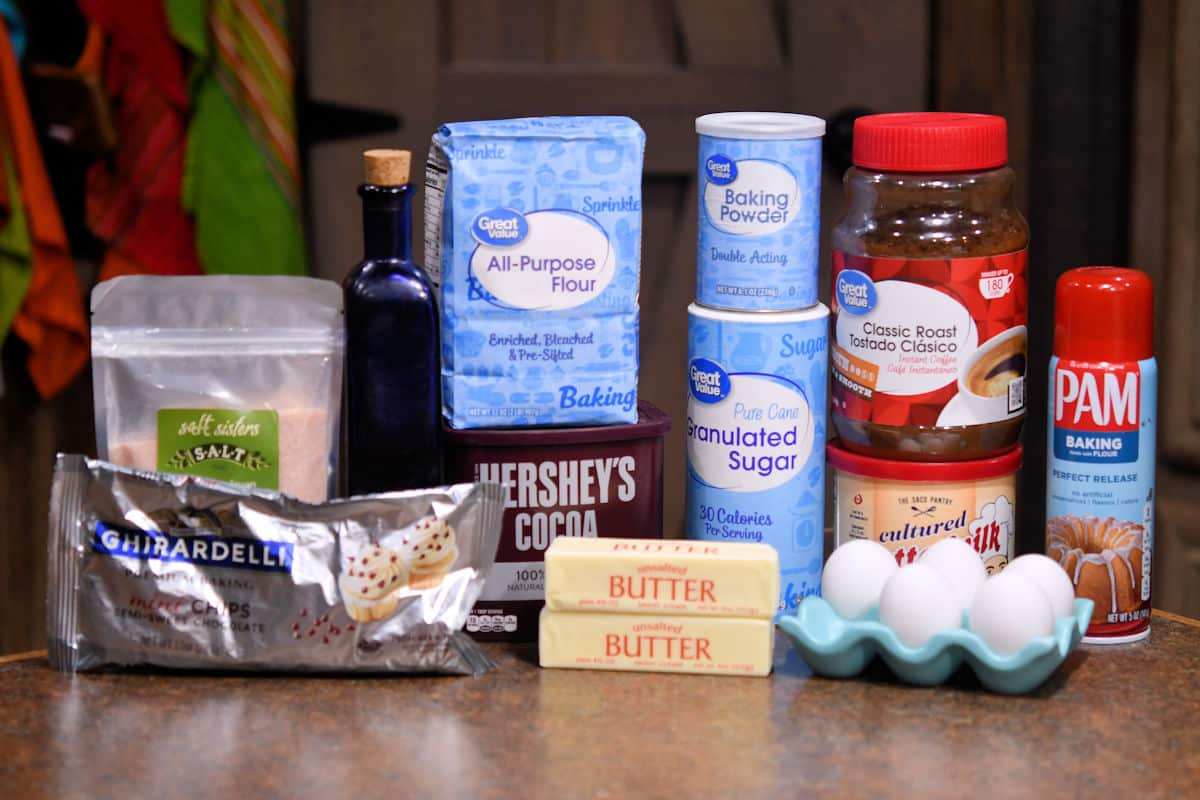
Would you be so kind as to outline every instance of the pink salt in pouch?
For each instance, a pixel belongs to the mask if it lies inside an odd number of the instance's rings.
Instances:
[[[331,281],[297,277],[231,276],[125,276],[103,282],[94,289],[91,302],[94,393],[98,452],[102,459],[133,468],[199,476],[279,491],[308,502],[322,502],[335,493],[344,342],[341,288]]]

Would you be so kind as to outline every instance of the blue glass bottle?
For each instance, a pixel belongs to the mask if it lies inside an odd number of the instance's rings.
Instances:
[[[441,483],[438,317],[433,286],[426,272],[411,259],[411,203],[415,190],[408,180],[410,154],[406,151],[370,151],[364,153],[368,182],[358,188],[363,204],[364,259],[344,280],[347,341],[346,364],[347,488],[351,495],[437,485]]]

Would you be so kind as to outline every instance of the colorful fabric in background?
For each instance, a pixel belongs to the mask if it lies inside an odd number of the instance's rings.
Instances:
[[[11,45],[18,62],[23,59],[26,42],[26,33],[23,19],[14,0],[0,0],[0,16],[6,24]]]
[[[0,346],[2,346],[28,289],[32,264],[32,251],[10,140],[3,121],[0,117]],[[23,22],[12,0],[0,0],[0,14],[8,28],[10,42],[17,60],[22,57],[25,42]]]
[[[104,59],[88,56],[104,39],[94,28],[75,72],[82,71],[103,114],[108,138],[93,152],[110,153],[115,126],[117,149],[89,170],[86,194],[86,225],[107,244],[100,279],[128,273],[187,274],[201,273],[304,274],[308,268],[302,225],[293,71],[285,0],[80,0],[81,9],[108,40]],[[65,388],[88,362],[88,329],[83,293],[42,158],[14,47],[24,42],[4,25],[4,19],[19,20],[13,0],[0,0],[0,249],[0,344],[10,328],[29,347],[28,370],[38,393],[48,398]],[[65,77],[71,89],[72,68],[38,65],[53,81]],[[96,90],[96,77],[103,69],[107,106]],[[196,58],[190,75],[185,77],[183,48]],[[53,104],[50,109],[70,115],[72,109]],[[107,117],[108,107],[115,109],[116,126]]]
[[[18,192],[27,222],[31,251],[31,267],[28,289],[12,324],[12,331],[25,342],[29,349],[27,368],[34,385],[42,397],[51,397],[66,387],[87,363],[89,350],[88,325],[82,301],[82,290],[42,157],[15,53],[5,22],[0,17],[0,118],[4,121],[19,187],[8,186]]]
[[[197,66],[193,79],[193,114],[189,128],[183,194],[184,205],[194,214],[198,256],[207,273],[304,274],[307,264],[299,201],[299,163],[293,90],[294,73],[287,36],[287,13],[282,0],[166,0],[167,15],[174,37],[197,57]]]
[[[25,215],[19,192],[15,166],[2,132],[0,132],[0,180],[4,185],[3,209],[6,220],[0,224],[0,345],[2,345],[28,291],[32,269],[32,249]]]
[[[119,134],[116,153],[92,166],[87,175],[86,222],[93,233],[109,245],[100,272],[100,281],[123,274],[200,274],[192,220],[184,211],[181,200],[189,102],[180,49],[169,32],[162,0],[80,0],[81,10],[108,36],[104,84],[111,101]]]

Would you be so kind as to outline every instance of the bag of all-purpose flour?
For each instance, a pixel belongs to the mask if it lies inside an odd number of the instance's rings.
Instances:
[[[554,117],[446,124],[434,134],[426,173],[425,240],[427,269],[440,287],[443,412],[453,428],[615,424],[634,422],[637,418],[638,312],[641,222],[641,190],[644,132],[627,117]]]

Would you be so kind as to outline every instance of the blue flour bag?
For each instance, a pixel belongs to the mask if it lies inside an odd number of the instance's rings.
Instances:
[[[426,172],[425,241],[427,269],[440,289],[443,415],[453,428],[597,425],[635,423],[637,416],[638,335],[642,165],[645,134],[627,117],[553,117],[443,124],[433,137]]]

